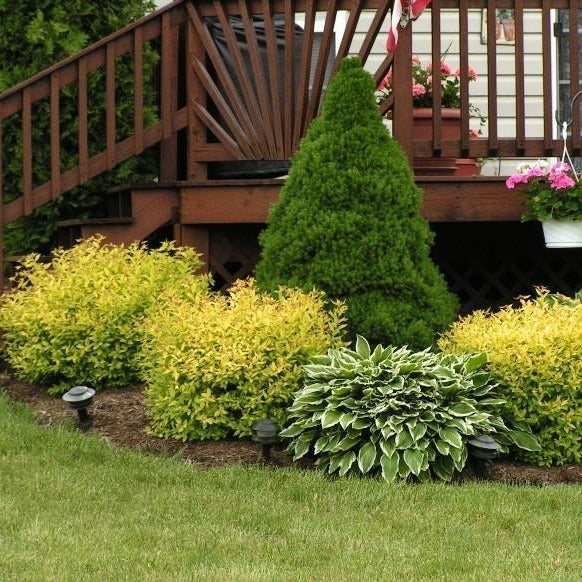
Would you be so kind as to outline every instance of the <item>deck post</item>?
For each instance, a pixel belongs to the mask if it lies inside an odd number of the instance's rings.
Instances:
[[[413,162],[412,121],[413,112],[412,95],[412,27],[410,23],[404,28],[399,28],[398,44],[395,50],[393,62],[394,96],[394,102],[392,120],[394,137],[402,147],[411,167]]]

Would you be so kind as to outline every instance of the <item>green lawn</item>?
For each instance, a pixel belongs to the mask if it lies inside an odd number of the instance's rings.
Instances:
[[[498,580],[582,580],[582,488],[569,486],[538,488],[470,484],[463,486],[447,485],[389,486],[380,481],[355,479],[331,481],[316,473],[235,467],[204,472],[173,459],[153,458],[121,450],[95,438],[84,437],[63,429],[44,429],[34,425],[26,411],[12,406],[0,393],[0,580],[28,581],[191,580],[330,580],[443,581]]]

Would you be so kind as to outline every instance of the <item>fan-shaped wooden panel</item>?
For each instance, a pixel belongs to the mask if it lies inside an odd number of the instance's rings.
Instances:
[[[241,0],[237,2],[214,0],[211,11],[208,3],[190,3],[187,7],[190,25],[205,50],[202,55],[189,54],[189,62],[206,95],[206,99],[197,99],[190,104],[199,120],[232,158],[239,160],[286,160],[290,158],[312,119],[317,115],[326,86],[342,59],[351,54],[359,55],[365,65],[375,39],[384,26],[391,2],[373,2],[362,0],[318,2],[314,0],[273,2]],[[381,63],[375,77],[380,78],[388,69],[391,63],[388,59]]]

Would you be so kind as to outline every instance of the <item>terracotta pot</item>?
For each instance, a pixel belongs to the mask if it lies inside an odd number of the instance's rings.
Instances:
[[[502,20],[503,31],[504,33],[504,37],[507,42],[514,42],[515,38],[515,21],[512,19]]]
[[[430,175],[443,176],[471,176],[480,174],[480,167],[474,158],[414,158],[413,168],[416,175],[426,176]],[[432,113],[432,108],[413,108],[413,140],[433,140]],[[461,133],[461,118],[460,109],[443,108],[441,112],[441,140],[459,140]]]

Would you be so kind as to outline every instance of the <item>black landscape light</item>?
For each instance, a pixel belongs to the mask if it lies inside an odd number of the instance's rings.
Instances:
[[[490,461],[497,457],[501,447],[490,435],[480,435],[472,438],[467,441],[469,455],[472,459],[472,463],[477,474],[481,477],[485,479],[489,477],[489,467]]]
[[[62,399],[69,404],[71,408],[77,411],[78,415],[78,428],[82,431],[88,430],[92,424],[92,420],[86,409],[92,404],[93,397],[94,397],[96,393],[94,389],[84,386],[75,386],[63,395]]]
[[[269,419],[263,419],[253,426],[253,435],[252,440],[262,444],[262,455],[265,460],[270,460],[270,453],[271,445],[277,442],[278,440],[277,436],[279,428],[274,422]]]

